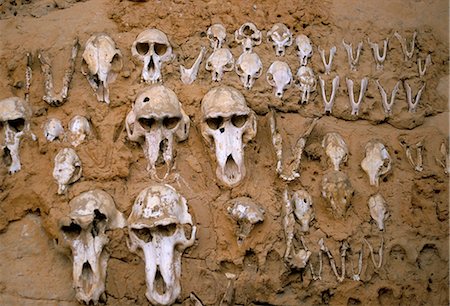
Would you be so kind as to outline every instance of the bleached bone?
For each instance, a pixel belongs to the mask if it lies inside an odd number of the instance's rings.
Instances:
[[[448,175],[450,172],[450,154],[448,149],[448,145],[444,140],[441,145],[440,147],[441,159],[436,158],[436,161],[443,167],[444,171],[444,173]]]
[[[30,89],[32,77],[32,55],[29,51],[27,54],[27,61],[25,79],[26,79],[25,90],[25,94],[24,98],[27,104],[28,102],[29,104]]]
[[[405,56],[405,61],[406,61],[412,57],[414,52],[415,42],[415,40],[417,33],[418,32],[414,31],[411,42],[410,47],[410,51],[408,51],[407,41],[406,38],[402,37],[398,32],[395,32],[394,35],[399,41],[401,45],[402,50]]]
[[[289,262],[288,262],[290,266],[296,269],[305,269],[309,261],[310,256],[312,255],[311,251],[309,251],[305,244],[303,236],[300,237],[303,248],[304,249],[300,249],[297,253],[294,249],[292,253],[292,255],[289,259]]]
[[[202,61],[206,51],[206,48],[202,46],[199,54],[191,68],[188,69],[181,65],[180,66],[181,81],[185,84],[188,85],[193,83],[197,77],[198,72]]]
[[[250,22],[247,22],[242,25],[239,29],[235,31],[235,40],[240,44],[242,44],[243,50],[245,52],[252,52],[253,47],[261,44],[262,40],[262,36],[261,32],[257,29],[256,25]]]
[[[347,145],[342,137],[339,133],[331,132],[325,135],[322,142],[322,147],[324,148],[327,155],[331,161],[333,165],[335,171],[339,171],[339,169],[341,162],[346,162],[348,158],[348,154],[349,154]]]
[[[426,83],[424,81],[423,85],[418,91],[415,97],[414,101],[413,103],[412,92],[410,85],[404,80],[403,84],[406,92],[406,96],[409,108],[409,112],[411,113],[415,113],[421,97],[422,93],[425,88]]]
[[[320,46],[318,46],[318,50],[325,68],[325,74],[329,75],[331,71],[331,68],[334,56],[336,53],[336,46],[334,46],[330,49],[330,53],[328,62],[327,63],[325,52]]]
[[[361,249],[359,253],[358,260],[358,270],[356,274],[355,272],[353,263],[353,259],[351,259],[352,277],[353,280],[356,281],[360,281],[361,279],[362,266],[363,256],[363,248],[361,245]]]
[[[379,178],[387,174],[391,169],[391,165],[392,161],[386,147],[380,142],[375,140],[371,140],[366,144],[365,149],[365,158],[362,160],[361,165],[362,169],[366,172],[369,177],[370,185],[378,187],[379,183]]]
[[[278,98],[282,98],[285,89],[292,84],[292,75],[291,70],[289,66],[286,62],[278,61],[274,61],[271,65],[266,73],[266,79],[269,84],[275,89],[275,96]]]
[[[242,83],[247,90],[251,89],[254,84],[255,80],[261,76],[263,67],[262,63],[259,56],[255,53],[250,51],[249,52],[245,52],[241,54],[236,63],[235,68],[236,72],[239,76]]]
[[[370,212],[370,214],[373,220],[375,220],[380,231],[384,230],[384,221],[387,217],[386,201],[380,193],[377,193],[369,198],[368,204]]]
[[[226,289],[224,294],[219,304],[221,306],[230,306],[234,305],[234,296],[235,292],[234,283],[236,279],[236,275],[232,273],[225,273],[225,275],[228,281]]]
[[[301,232],[305,232],[309,231],[309,225],[311,221],[315,218],[315,215],[312,207],[313,203],[312,198],[308,192],[304,190],[298,190],[293,193],[291,200],[294,204],[294,214],[296,218],[301,224]]]
[[[338,282],[342,282],[345,278],[346,274],[346,253],[349,248],[349,245],[347,241],[343,241],[341,247],[341,275],[338,273],[335,260],[334,259],[332,254],[326,246],[323,240],[323,238],[322,237],[319,241],[320,250],[325,253],[326,253],[329,259],[332,270],[336,277],[338,281]]]
[[[388,46],[388,42],[389,40],[388,38],[383,41],[384,48],[383,49],[383,55],[380,55],[379,45],[376,43],[372,43],[369,38],[367,39],[368,43],[372,49],[374,58],[377,66],[377,70],[379,70],[383,69],[383,64],[386,58]]]
[[[322,197],[326,200],[331,207],[334,215],[340,218],[345,217],[347,209],[350,205],[353,196],[354,190],[348,177],[344,172],[338,171],[331,171],[324,175],[321,184],[321,193]]]
[[[381,239],[381,243],[380,247],[378,251],[379,258],[378,263],[376,262],[373,248],[369,241],[366,240],[368,239],[363,238],[363,239],[367,245],[368,246],[373,264],[376,269],[380,269],[382,265],[383,259],[383,255],[384,239],[382,235]]]
[[[45,123],[44,128],[44,135],[48,141],[52,142],[56,139],[62,140],[62,139],[64,135],[64,129],[60,120],[55,118],[51,118]]]
[[[292,45],[293,39],[292,40],[292,35],[289,29],[285,24],[281,23],[277,23],[273,25],[273,27],[267,33],[267,40],[268,42],[272,42],[276,53],[276,56],[284,56],[285,54],[285,48]]]
[[[233,220],[237,222],[238,228],[236,232],[237,240],[238,245],[241,245],[256,224],[264,221],[264,209],[254,202],[251,198],[245,197],[239,197],[229,201],[229,205],[227,209],[229,215]]]
[[[361,81],[360,91],[358,101],[359,102],[355,103],[353,87],[353,83],[354,84],[352,80],[348,78],[346,78],[346,82],[349,96],[349,100],[352,108],[352,115],[358,115],[359,111],[360,105],[364,97],[368,84],[368,78],[364,77]]]
[[[319,273],[315,274],[313,266],[311,261],[309,261],[309,265],[311,273],[313,280],[320,280],[323,278],[321,277],[323,266],[322,252],[320,249],[318,254],[319,260],[319,267],[318,272]],[[323,241],[322,237],[318,242],[319,246],[321,246],[321,244]],[[306,247],[303,242],[303,237],[301,237],[302,242],[303,244],[303,246],[306,250]]]
[[[210,26],[207,31],[207,36],[210,41],[211,48],[213,48],[213,50],[217,50],[221,48],[226,39],[226,31],[225,27],[221,24],[217,23]]]
[[[190,305],[197,306],[204,306],[200,299],[192,292],[191,292],[189,296],[189,299],[192,304]]]
[[[324,113],[326,114],[330,114],[332,113],[332,109],[334,102],[336,93],[339,86],[339,81],[340,79],[338,75],[333,78],[332,83],[332,90],[331,95],[329,100],[327,100],[326,91],[326,87],[325,82],[321,77],[319,74],[319,82],[321,89],[321,93],[323,101],[324,107]]]
[[[225,72],[232,71],[234,68],[234,60],[233,56],[231,52],[228,48],[219,48],[214,51],[208,58],[206,62],[205,68],[207,71],[211,71],[212,75],[212,80],[218,82],[222,80],[223,74]]]
[[[69,140],[72,145],[72,146],[76,147],[82,143],[91,133],[91,128],[89,122],[85,117],[79,115],[75,115],[70,121],[68,126],[69,132]]]
[[[295,42],[297,47],[297,54],[299,58],[300,65],[302,66],[306,66],[307,64],[308,58],[312,57],[313,51],[312,45],[310,39],[305,35],[301,34],[296,37],[296,38]]]
[[[290,169],[289,174],[285,174],[286,171],[283,171],[282,154],[282,140],[281,135],[278,130],[276,121],[275,112],[272,108],[269,118],[269,122],[271,131],[272,139],[272,143],[274,147],[277,159],[276,171],[281,179],[288,181],[292,181],[300,176],[299,169],[301,159],[302,155],[304,149],[308,138],[314,128],[316,124],[318,119],[316,118],[311,122],[308,128],[305,132],[297,141],[293,150],[293,161],[289,164],[288,168]]]
[[[38,55],[39,61],[40,59],[42,73],[44,74],[44,80],[45,94],[42,99],[47,103],[52,106],[60,106],[64,104],[68,95],[68,92],[75,68],[75,61],[80,45],[77,37],[74,40],[68,67],[63,78],[63,83],[61,91],[59,93],[55,93],[54,86],[52,68],[50,60],[45,52],[41,50]]]
[[[417,61],[418,68],[419,72],[419,76],[422,78],[425,74],[428,66],[429,67],[432,63],[431,56],[431,54],[428,54],[424,62],[423,70],[422,67],[422,62],[421,58],[418,58]]]
[[[413,146],[410,145],[406,143],[406,140],[402,139],[400,139],[400,143],[402,147],[405,151],[406,156],[410,164],[414,169],[414,170],[419,172],[423,171],[423,155],[422,157],[423,142],[422,140],[418,142]],[[414,146],[416,150],[416,160],[414,160],[412,152],[413,148]]]
[[[53,176],[56,181],[58,185],[58,194],[64,194],[68,187],[68,185],[73,183],[80,179],[82,172],[82,165],[81,161],[75,151],[71,148],[64,148],[55,156],[54,163]]]
[[[350,68],[352,71],[356,71],[356,68],[358,64],[362,47],[363,47],[363,43],[362,41],[358,43],[357,49],[356,52],[356,57],[353,56],[353,53],[352,44],[347,44],[344,39],[342,42],[345,49],[346,49],[348,57],[348,61],[350,66]]]
[[[395,101],[395,98],[399,88],[400,82],[400,81],[397,82],[392,91],[390,101],[389,103],[387,102],[388,98],[386,92],[380,83],[378,79],[375,81],[377,85],[380,92],[382,104],[384,109],[385,114],[390,115],[392,114],[392,108]]]
[[[302,92],[301,103],[304,104],[308,102],[310,95],[310,93],[315,91],[317,83],[316,80],[314,73],[311,67],[301,66],[298,71],[296,75],[296,77],[298,81],[297,86],[300,90]]]
[[[287,263],[291,252],[293,237],[294,239],[295,218],[293,214],[294,209],[291,201],[290,201],[287,189],[286,188],[283,194],[284,206],[284,214],[282,222],[285,235],[286,243],[286,249],[284,255],[284,259]]]

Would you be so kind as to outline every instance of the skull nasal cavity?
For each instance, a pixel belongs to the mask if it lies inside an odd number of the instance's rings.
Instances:
[[[136,49],[139,54],[142,55],[146,55],[148,53],[149,49],[149,44],[147,43],[137,43],[136,45]]]
[[[215,117],[211,118],[207,118],[206,121],[207,124],[211,129],[216,130],[221,126],[223,122],[223,118],[221,117]]]
[[[8,123],[11,128],[16,132],[19,132],[23,130],[25,125],[25,120],[22,118],[17,118],[19,119],[9,120],[8,119]]]
[[[236,127],[242,127],[245,123],[247,120],[248,116],[246,115],[233,115],[231,119],[232,124]]]
[[[154,118],[139,118],[138,121],[142,127],[146,130],[150,130],[155,126],[155,122],[156,122]]]

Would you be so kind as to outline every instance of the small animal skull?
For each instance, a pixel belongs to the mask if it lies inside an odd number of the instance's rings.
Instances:
[[[81,161],[75,151],[71,148],[64,148],[55,156],[54,163],[53,177],[57,181],[58,185],[58,194],[62,194],[66,192],[68,185],[73,183],[77,181],[81,177],[82,171],[82,166]]]
[[[225,27],[221,24],[217,23],[210,26],[207,31],[207,36],[210,41],[211,48],[215,49],[214,50],[214,51],[219,49],[223,47],[222,46],[226,39],[226,31]]]
[[[130,240],[129,247],[130,251],[137,253],[142,256],[145,262],[145,269],[147,289],[146,294],[147,299],[154,305],[170,305],[174,303],[181,291],[180,279],[181,275],[181,257],[184,250],[194,244],[196,233],[196,226],[193,225],[192,218],[188,211],[188,207],[185,198],[178,194],[174,188],[165,184],[154,184],[141,191],[135,201],[130,215],[128,219],[128,228]],[[191,226],[192,230],[188,237],[185,232],[185,226]]]
[[[262,73],[262,63],[259,57],[256,53],[250,52],[244,52],[238,59],[236,63],[236,72],[239,76],[241,81],[246,89],[251,89],[256,79],[260,77]]]
[[[110,103],[109,94],[109,84],[115,81],[117,75],[123,67],[123,61],[121,51],[116,47],[115,43],[111,37],[103,33],[99,33],[90,37],[86,43],[82,62],[81,71],[87,78],[90,85],[95,92],[98,101],[103,102]]]
[[[58,139],[62,140],[62,138],[64,134],[64,129],[60,120],[55,118],[51,118],[45,123],[44,128],[44,135],[48,141],[52,142],[56,139]]]
[[[63,245],[71,250],[73,261],[73,286],[76,292],[76,299],[80,302],[97,304],[105,290],[105,284],[107,264],[109,257],[108,251],[104,247],[109,241],[107,231],[113,229],[122,228],[126,225],[126,221],[122,213],[117,210],[114,201],[110,195],[102,190],[96,189],[90,191],[84,192],[72,199],[69,203],[71,211],[67,217],[60,220],[61,233]]]
[[[335,171],[339,171],[340,165],[342,162],[346,162],[349,154],[347,145],[342,137],[339,133],[331,132],[325,135],[322,142],[322,146],[325,150],[327,155],[331,161],[333,165]]]
[[[82,143],[91,133],[91,130],[89,122],[85,117],[78,115],[76,115],[70,120],[69,125],[69,139],[72,146],[76,147]]]
[[[313,50],[311,42],[309,38],[305,35],[301,34],[296,37],[296,40],[297,52],[301,66],[306,66],[307,64],[308,58],[312,57],[313,51]]]
[[[264,209],[255,203],[251,198],[245,197],[239,197],[241,198],[236,198],[230,201],[227,210],[229,215],[232,219],[238,223],[239,228],[236,232],[238,245],[241,245],[246,238],[250,233],[256,223],[263,222],[264,220]]]
[[[211,89],[203,98],[201,107],[202,111],[202,116],[201,129],[203,138],[210,147],[215,149],[215,153],[217,162],[216,175],[226,186],[233,187],[240,183],[245,176],[244,148],[247,143],[256,136],[257,128],[256,114],[247,105],[244,97],[239,91],[230,87],[222,86]]]
[[[234,68],[234,59],[232,54],[230,50],[226,48],[219,48],[212,53],[209,57],[206,62],[206,67],[205,67],[207,71],[211,71],[212,75],[212,80],[217,82],[221,81],[223,76],[224,72],[232,71]]]
[[[239,29],[235,31],[235,40],[240,44],[242,44],[243,50],[245,52],[251,52],[254,46],[260,45],[262,41],[262,36],[261,32],[257,29],[256,25],[250,22],[247,22],[242,25]]]
[[[354,192],[353,188],[346,174],[340,171],[331,171],[324,175],[322,182],[322,197],[326,199],[331,206],[335,215],[338,217],[344,217],[349,206]]]
[[[391,158],[385,146],[381,142],[373,140],[366,144],[365,149],[366,154],[364,159],[362,160],[361,165],[362,169],[369,175],[370,185],[378,187],[379,183],[379,177],[384,175],[388,173],[391,169]]]
[[[274,61],[271,65],[266,73],[266,77],[267,81],[275,90],[275,97],[282,98],[285,89],[292,84],[292,74],[291,70],[289,66],[286,62],[278,61]]]
[[[313,71],[310,67],[302,66],[301,66],[298,71],[296,77],[298,82],[297,85],[301,91],[302,93],[301,103],[307,103],[309,99],[310,95],[310,93],[315,91],[317,82]]]
[[[284,56],[285,54],[285,48],[292,45],[292,35],[288,27],[282,23],[277,23],[273,25],[273,27],[267,33],[267,41],[273,43],[274,48],[276,52],[276,56]]]
[[[371,218],[375,220],[380,231],[384,230],[384,221],[386,218],[388,214],[386,208],[386,202],[382,195],[378,193],[369,198],[368,204],[370,211]]]
[[[126,127],[128,138],[132,141],[140,143],[143,149],[145,157],[148,161],[148,170],[152,178],[157,179],[156,166],[160,164],[166,164],[167,168],[165,176],[166,178],[172,168],[174,139],[179,141],[183,141],[187,139],[189,133],[190,119],[185,113],[175,93],[171,90],[161,85],[152,85],[139,93],[131,110],[126,117]]]
[[[162,80],[161,67],[163,62],[169,61],[172,57],[172,48],[165,33],[157,29],[152,28],[141,32],[133,43],[131,51],[133,56],[143,62],[142,79],[148,83],[155,83]]]
[[[300,222],[301,226],[301,232],[305,232],[309,231],[309,224],[314,218],[314,212],[312,207],[313,203],[312,198],[308,192],[304,190],[299,190],[294,192],[291,198],[294,208],[293,212],[296,217],[296,219]]]

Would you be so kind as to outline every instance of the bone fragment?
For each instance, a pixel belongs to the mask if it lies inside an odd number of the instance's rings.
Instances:
[[[395,101],[395,98],[399,88],[400,82],[400,81],[397,82],[392,91],[390,101],[388,104],[388,98],[386,92],[380,83],[379,80],[377,80],[375,81],[379,89],[382,100],[382,104],[385,112],[388,116],[392,114],[392,108]]]
[[[325,52],[319,45],[318,50],[325,68],[325,74],[329,75],[331,71],[332,61],[333,63],[333,58],[336,53],[336,46],[333,46],[330,50],[329,60],[327,61],[326,59]]]
[[[339,76],[334,77],[332,81],[332,92],[329,100],[327,99],[325,81],[319,76],[319,83],[321,88],[321,92],[324,105],[324,113],[326,114],[330,114],[332,113],[332,109],[334,102],[337,90],[339,86]]]
[[[368,78],[366,77],[361,80],[360,92],[359,95],[358,101],[356,104],[355,101],[353,87],[353,82],[350,78],[346,78],[346,82],[349,96],[350,103],[352,108],[352,115],[356,115],[356,117],[359,113],[359,108],[361,103],[363,99],[367,88],[368,82]]]
[[[425,73],[426,73],[427,67],[428,67],[432,64],[431,55],[432,54],[428,54],[424,62],[424,65],[422,69],[422,61],[420,57],[419,59],[418,57],[417,62],[419,73],[420,78],[424,77]]]
[[[424,81],[423,86],[418,90],[413,103],[412,95],[412,91],[410,85],[405,81],[403,82],[406,93],[407,100],[409,107],[409,112],[411,113],[415,113],[423,91],[425,88],[426,83]]]
[[[401,45],[402,50],[405,56],[405,61],[406,61],[411,58],[414,52],[415,43],[415,39],[417,34],[416,30],[413,34],[410,46],[410,50],[408,51],[407,43],[406,38],[402,37],[398,32],[395,32],[394,35],[399,41]]]
[[[189,85],[193,83],[197,77],[198,72],[202,61],[206,52],[206,48],[202,46],[199,54],[194,63],[192,67],[188,69],[186,68],[182,65],[180,65],[180,69],[181,79],[184,84]]]
[[[347,52],[349,65],[350,65],[350,69],[353,71],[356,71],[356,68],[358,64],[361,51],[362,47],[363,47],[363,43],[362,41],[358,43],[357,49],[356,51],[356,55],[354,58],[353,53],[352,44],[347,44],[344,39],[342,42]]]

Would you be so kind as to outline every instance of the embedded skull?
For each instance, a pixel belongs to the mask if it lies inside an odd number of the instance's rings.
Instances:
[[[272,42],[275,50],[276,52],[276,56],[284,56],[285,54],[285,48],[292,45],[292,35],[288,27],[282,23],[277,23],[275,24],[274,24],[270,31],[267,32],[267,38],[268,42]]]
[[[226,39],[226,31],[225,27],[221,24],[213,24],[208,28],[207,32],[207,36],[210,41],[211,47],[215,50],[222,48],[222,46]]]
[[[48,141],[52,142],[56,139],[61,139],[64,134],[64,129],[60,120],[55,118],[51,118],[45,123],[44,128],[44,135]]]
[[[122,228],[126,225],[126,221],[122,213],[117,210],[114,201],[110,195],[103,190],[95,189],[95,190],[84,192],[72,199],[69,203],[71,210],[69,216],[60,220],[61,232],[63,244],[71,249],[73,260],[73,286],[76,292],[76,299],[87,304],[97,304],[105,290],[105,284],[107,265],[109,255],[107,251],[104,247],[109,241],[107,231],[113,229]]]
[[[305,232],[309,231],[309,224],[314,218],[314,212],[312,206],[313,203],[312,198],[308,192],[304,190],[299,190],[294,192],[290,200],[294,203],[294,210],[293,212],[297,219],[301,225],[301,232]]]
[[[275,90],[275,96],[281,99],[286,88],[292,84],[292,75],[291,70],[289,66],[286,62],[278,61],[274,61],[271,65],[266,73],[266,77],[267,81]]]
[[[90,37],[86,43],[82,62],[81,71],[86,77],[90,85],[95,92],[98,101],[103,102],[110,103],[109,94],[109,84],[115,81],[117,75],[123,67],[123,60],[121,52],[116,46],[112,38],[106,34],[100,33]]]
[[[243,50],[245,52],[251,52],[253,47],[253,46],[260,45],[262,41],[262,36],[261,32],[257,29],[256,25],[250,22],[247,22],[242,25],[239,29],[235,31],[235,39],[238,43],[242,44]]]
[[[236,63],[236,72],[239,76],[241,81],[246,89],[251,89],[256,79],[260,77],[262,73],[262,63],[259,57],[256,53],[250,52],[244,52],[238,59]]]
[[[0,150],[6,158],[7,163],[9,166],[9,173],[17,173],[21,168],[19,151],[21,139],[24,134],[30,131],[30,124],[29,120],[31,116],[31,111],[26,101],[17,97],[5,98],[7,99],[0,100]]]
[[[370,214],[373,220],[375,220],[380,231],[384,230],[384,221],[386,218],[388,214],[386,208],[386,202],[382,195],[378,193],[369,198],[368,207],[369,205]]]
[[[251,198],[245,197],[241,197],[230,200],[227,210],[229,215],[233,220],[237,222],[239,227],[236,232],[238,245],[241,245],[245,239],[250,233],[256,223],[263,222],[264,220],[264,209],[255,203]]]
[[[82,171],[82,166],[81,161],[75,151],[71,148],[64,148],[55,156],[54,163],[53,177],[57,181],[58,185],[58,194],[62,194],[66,192],[68,185],[73,183],[77,181],[81,177]]]
[[[174,303],[181,291],[180,281],[181,273],[181,257],[184,250],[194,244],[196,233],[196,226],[193,225],[191,216],[188,211],[188,207],[185,198],[178,194],[174,188],[165,184],[155,184],[141,191],[135,201],[130,215],[128,219],[129,240],[129,249],[143,256],[145,263],[145,269],[147,289],[146,296],[153,305],[170,305]],[[192,230],[189,239],[185,232],[185,226],[191,226]]]
[[[322,142],[322,146],[325,150],[327,155],[331,161],[333,165],[335,171],[339,171],[340,164],[347,161],[348,155],[349,154],[347,145],[342,137],[339,133],[331,132],[325,135]]]
[[[327,201],[331,206],[335,215],[338,217],[344,217],[352,198],[354,191],[352,186],[346,174],[342,172],[338,171],[330,171],[323,177],[322,182],[322,195]]]
[[[234,59],[232,54],[230,50],[226,48],[219,48],[212,53],[208,58],[206,62],[206,67],[205,67],[207,71],[211,71],[212,75],[212,80],[217,82],[221,81],[223,76],[224,72],[232,71],[234,68]]]
[[[148,83],[156,83],[162,79],[161,68],[162,63],[169,61],[172,57],[172,48],[166,35],[162,31],[155,29],[147,29],[138,35],[132,46],[132,55],[144,63],[141,76],[144,81]]]
[[[367,143],[365,147],[366,155],[361,164],[362,169],[366,172],[369,177],[370,185],[378,187],[379,183],[379,177],[387,174],[391,169],[391,164],[392,160],[385,146],[380,142],[374,140]]]
[[[240,183],[245,176],[244,148],[247,143],[256,136],[257,128],[256,114],[247,105],[245,99],[241,93],[235,89],[230,87],[222,86],[211,89],[203,98],[201,107],[202,111],[202,120],[201,127],[203,138],[211,148],[215,148],[215,153],[217,162],[216,175],[226,186],[233,187]]]
[[[296,37],[296,40],[297,52],[301,66],[306,66],[307,64],[308,58],[312,57],[313,50],[310,39],[305,35],[301,34]]]
[[[76,115],[70,120],[69,125],[69,140],[71,144],[75,147],[76,147],[82,143],[86,138],[88,136],[91,134],[91,130],[89,122],[85,117],[78,115]]]
[[[315,91],[316,87],[316,79],[313,71],[310,67],[302,66],[301,66],[298,71],[296,76],[298,81],[297,85],[301,91],[302,92],[301,103],[307,103],[309,99],[310,95],[310,93]]]
[[[145,89],[137,95],[135,102],[126,118],[126,127],[128,138],[132,141],[140,143],[143,149],[144,154],[148,161],[148,165],[147,169],[153,179],[159,179],[156,172],[156,166],[160,164],[166,164],[167,170],[164,178],[167,177],[172,166],[174,149],[174,137],[179,141],[186,140],[189,134],[190,120],[184,111],[175,93],[171,90],[161,85],[154,85]]]

